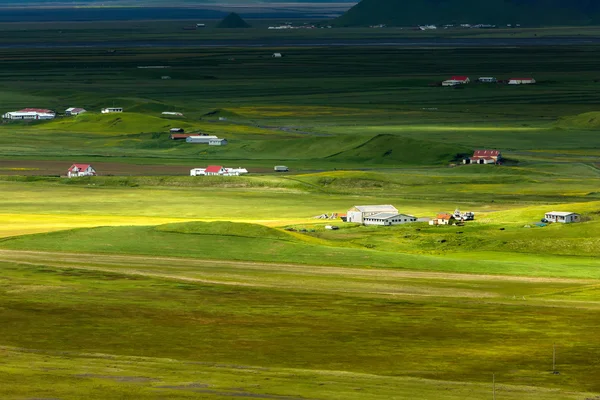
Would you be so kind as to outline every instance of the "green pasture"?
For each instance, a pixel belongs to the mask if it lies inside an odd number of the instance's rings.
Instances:
[[[589,400],[600,394],[597,376],[600,263],[600,142],[597,122],[600,53],[595,45],[559,46],[427,48],[388,46],[277,46],[276,39],[420,37],[420,33],[396,30],[333,29],[298,32],[183,30],[180,22],[0,24],[0,32],[12,44],[46,41],[107,41],[106,47],[0,48],[1,113],[28,107],[89,109],[87,114],[44,122],[7,122],[0,124],[0,254],[0,399],[233,399],[492,399],[492,374],[496,374],[496,399]],[[314,218],[322,214],[341,213],[359,204],[393,204],[403,213],[427,218],[456,209],[475,212],[477,219],[462,226],[433,227],[424,222],[392,227],[368,227]],[[272,40],[272,47],[109,47],[123,38],[182,42],[207,39],[239,40]],[[519,87],[473,84],[457,89],[434,86],[455,74],[506,79],[519,75],[536,77],[538,85]],[[168,139],[170,127],[228,138],[227,147],[193,145]],[[247,167],[251,173],[241,177],[188,177],[187,169],[211,164]],[[500,149],[507,161],[502,165],[462,165],[462,159],[477,149]],[[536,226],[547,211],[578,211],[584,222],[570,225]],[[59,178],[73,162],[94,164],[100,176],[74,179]],[[571,29],[511,30],[518,37],[566,35]],[[502,31],[447,32],[442,36],[502,36]],[[124,106],[123,114],[100,115],[101,107]],[[289,165],[290,173],[273,174],[273,165]],[[557,374],[551,373],[553,344],[557,350]],[[184,118],[164,117],[163,111],[183,112]],[[581,28],[581,35],[595,35],[598,28]],[[329,223],[341,227],[335,231],[324,229]]]

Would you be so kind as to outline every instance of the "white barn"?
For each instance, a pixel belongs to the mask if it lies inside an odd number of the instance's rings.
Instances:
[[[366,206],[355,206],[347,211],[347,222],[350,222],[363,224],[366,218],[373,216],[377,214],[386,213],[390,213],[398,216],[398,210],[391,205],[368,205]]]
[[[569,223],[580,222],[581,218],[580,214],[575,213],[571,212],[561,212],[553,211],[545,214],[545,219],[550,222],[559,223]]]
[[[69,178],[87,176],[93,176],[97,175],[95,170],[91,165],[87,164],[74,164],[67,170],[67,175]]]
[[[65,110],[65,115],[70,116],[76,116],[85,113],[86,111],[85,109],[81,108],[73,107],[71,107]]]
[[[9,112],[5,113],[2,117],[3,119],[18,120],[50,120],[55,118],[55,112],[51,110],[45,109],[30,108],[26,108],[18,111]]]
[[[400,214],[391,212],[384,212],[369,216],[364,218],[364,225],[376,225],[387,226],[396,225],[414,222],[417,222],[417,218],[413,216],[404,214]]]
[[[186,142],[188,143],[209,144],[210,141],[218,138],[217,136],[213,136],[209,135],[203,136],[197,135],[199,136],[190,136],[186,138]]]
[[[537,81],[533,78],[511,78],[508,83],[510,85],[516,85],[535,84],[536,82]]]
[[[107,108],[103,108],[101,111],[102,114],[113,113],[121,113],[123,112],[123,108],[121,107],[109,107]]]
[[[208,143],[209,145],[210,146],[224,146],[228,144],[228,142],[226,139],[222,138],[219,138],[215,139],[210,139]]]

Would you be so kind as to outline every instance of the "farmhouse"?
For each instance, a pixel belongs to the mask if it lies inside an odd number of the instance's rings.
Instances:
[[[459,82],[461,84],[469,84],[470,82],[470,78],[467,76],[452,76],[450,80]]]
[[[123,112],[123,108],[121,107],[111,107],[107,108],[103,108],[101,111],[101,113],[105,114],[110,113],[121,113]]]
[[[561,212],[553,211],[545,214],[545,218],[548,222],[561,223],[569,223],[580,222],[581,218],[580,214],[575,213],[571,212]]]
[[[493,77],[481,77],[477,80],[481,83],[495,83],[497,82],[497,78]]]
[[[85,113],[86,111],[85,109],[81,108],[69,107],[71,108],[66,109],[65,111],[65,115],[68,116],[76,116]]]
[[[533,78],[511,78],[508,83],[510,85],[516,85],[535,84],[536,82],[537,81]]]
[[[413,216],[404,214],[400,214],[391,212],[384,212],[376,214],[364,218],[364,225],[379,225],[386,226],[402,224],[413,222],[417,222],[417,218]]]
[[[21,110],[12,112],[5,113],[3,116],[3,119],[18,120],[49,120],[55,118],[55,112],[51,110],[46,109],[30,108],[26,108]]]
[[[272,57],[275,58],[281,58],[283,57],[282,53],[273,53]]]
[[[88,164],[74,164],[67,170],[67,175],[69,178],[85,176],[95,176],[96,172],[92,166]]]
[[[398,210],[391,205],[369,205],[365,206],[355,206],[347,212],[347,222],[361,223],[365,223],[365,219],[374,216],[378,214],[387,213],[396,216],[398,215]]]
[[[218,138],[216,139],[210,139],[208,143],[210,147],[211,146],[224,146],[228,144],[228,141],[225,139]]]
[[[499,150],[476,150],[471,158],[467,158],[463,160],[463,164],[497,164],[502,160],[502,156]]]
[[[190,176],[238,176],[243,175],[248,173],[248,170],[240,167],[236,168],[227,168],[220,166],[209,166],[206,168],[195,168],[190,171]]]
[[[218,139],[218,137],[217,136],[205,135],[196,135],[192,136],[188,136],[186,139],[187,144],[188,143],[203,144],[207,144],[213,139]]]
[[[456,222],[456,218],[452,215],[447,213],[441,213],[443,214],[438,214],[435,219],[429,221],[429,225],[451,225]]]

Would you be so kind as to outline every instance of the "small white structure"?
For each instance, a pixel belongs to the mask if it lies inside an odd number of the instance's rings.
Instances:
[[[236,168],[227,168],[220,166],[209,166],[206,168],[195,168],[190,170],[190,176],[238,176],[247,174],[248,170],[240,167]]]
[[[398,210],[391,205],[368,205],[366,206],[355,206],[347,212],[347,222],[350,222],[363,224],[366,218],[373,216],[377,214],[385,213],[389,213],[394,215],[398,215]]]
[[[228,144],[228,141],[225,139],[218,138],[216,139],[210,139],[208,143],[210,147],[211,146],[224,146]]]
[[[96,172],[93,167],[89,164],[74,164],[68,169],[67,174],[68,178],[87,176],[95,176]]]
[[[182,117],[183,115],[182,113],[178,112],[169,112],[168,111],[160,113],[163,115],[176,116]]]
[[[281,58],[283,57],[282,53],[273,53],[272,57],[275,58]]]
[[[178,128],[174,127],[176,128],[170,128],[169,132],[172,133],[183,133],[185,132],[183,128]]]
[[[446,80],[442,82],[442,86],[446,87],[453,86],[457,86],[461,84],[461,82],[454,80]]]
[[[204,136],[200,135],[198,136],[189,136],[186,138],[186,142],[189,143],[204,144],[208,144],[211,140],[218,139],[218,137],[213,135],[206,135]]]
[[[548,222],[561,223],[569,223],[580,222],[581,218],[580,214],[575,213],[571,212],[561,212],[553,211],[545,214],[545,218]]]
[[[364,225],[376,225],[387,226],[396,225],[414,222],[417,222],[417,218],[410,215],[385,212],[369,216],[364,218]]]
[[[510,85],[516,85],[535,84],[536,82],[537,81],[533,78],[511,78],[508,83]]]
[[[275,172],[288,172],[289,170],[290,169],[286,166],[281,165],[279,166],[275,166],[274,169]]]
[[[479,82],[484,83],[497,83],[497,78],[493,77],[480,77],[478,80]]]
[[[121,107],[109,107],[107,108],[103,108],[101,111],[102,114],[113,113],[121,113],[123,112],[123,108]]]
[[[3,119],[18,120],[50,120],[55,118],[55,112],[51,110],[46,109],[30,108],[26,108],[18,111],[10,112],[5,113],[2,117]]]
[[[68,116],[76,116],[84,113],[88,111],[84,110],[86,109],[80,108],[71,107],[65,110],[65,115]]]

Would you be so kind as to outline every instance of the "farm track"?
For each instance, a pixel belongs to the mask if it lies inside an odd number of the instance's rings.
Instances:
[[[9,263],[30,266],[74,270],[94,271],[115,274],[194,283],[292,291],[324,293],[365,297],[397,297],[408,296],[474,299],[494,299],[498,302],[511,299],[498,289],[504,284],[519,285],[523,287],[514,300],[520,301],[523,294],[527,293],[527,300],[533,300],[537,304],[546,302],[546,297],[554,293],[574,292],[596,287],[599,281],[562,278],[549,278],[432,272],[380,269],[366,269],[272,263],[208,260],[165,257],[157,257],[29,251],[0,250],[0,263]],[[581,306],[597,307],[596,302],[580,302]],[[540,289],[546,285],[553,288]],[[563,300],[554,302],[555,306]]]

